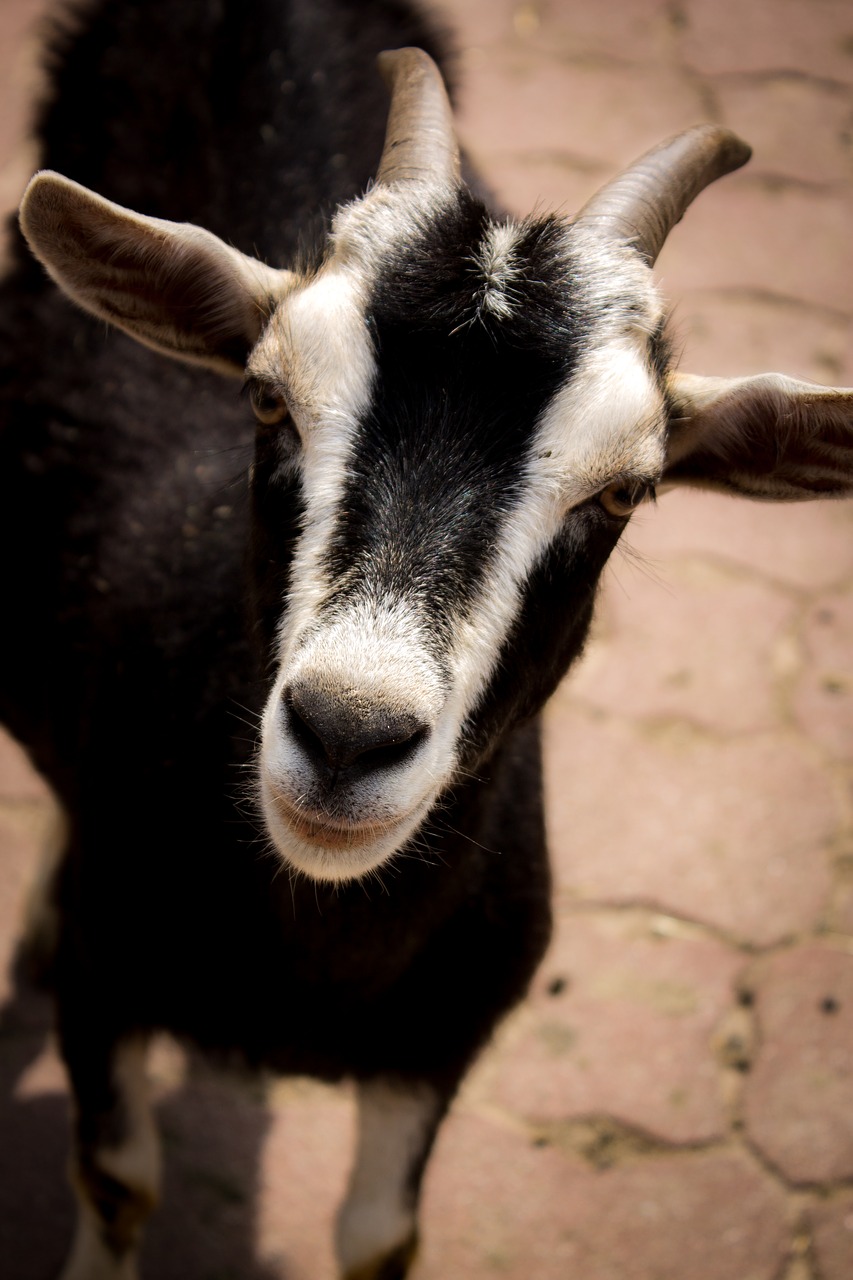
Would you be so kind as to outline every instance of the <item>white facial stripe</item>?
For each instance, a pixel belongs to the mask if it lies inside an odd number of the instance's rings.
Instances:
[[[288,405],[300,431],[304,455],[303,468],[304,529],[293,561],[282,658],[286,658],[313,618],[328,588],[323,562],[336,522],[348,473],[347,466],[358,419],[368,406],[375,375],[375,359],[364,321],[365,282],[353,268],[341,268],[333,261],[316,278],[293,292],[276,312],[249,363],[249,375],[287,386],[293,395]]]
[[[391,708],[416,711],[427,721],[434,722],[443,704],[446,691],[437,665],[430,655],[420,618],[405,600],[394,598],[384,601],[358,597],[318,632],[308,636],[288,665],[288,679],[292,682],[308,671],[315,683],[329,687],[351,687]]]
[[[403,188],[377,187],[365,197],[338,210],[332,228],[332,256],[314,279],[293,290],[275,313],[248,364],[248,375],[286,386],[292,395],[289,406],[302,436],[304,451],[303,475],[304,527],[291,570],[291,585],[282,632],[281,661],[286,664],[312,622],[329,586],[322,563],[334,530],[347,476],[347,468],[358,418],[367,410],[376,374],[375,357],[365,323],[365,306],[372,280],[396,244],[410,240],[417,227],[424,226],[455,196],[452,188],[418,185]]]
[[[334,261],[306,285],[293,291],[272,317],[262,342],[250,361],[250,373],[259,374],[269,370],[274,378],[283,378],[288,389],[290,409],[310,427],[317,418],[343,413],[352,416],[368,404],[374,372],[373,354],[364,323],[365,291],[363,278],[356,270],[339,266]]]
[[[645,342],[639,334],[620,337],[591,351],[574,377],[552,401],[540,424],[537,447],[547,470],[561,486],[563,507],[573,507],[623,474],[656,479],[664,465],[664,402],[645,360]]]
[[[556,534],[567,509],[595,493],[620,473],[657,476],[663,464],[664,401],[647,368],[641,338],[619,338],[594,349],[568,384],[557,393],[541,420],[526,468],[524,495],[505,523],[494,560],[469,616],[456,626],[452,663],[455,677],[454,692],[444,714],[460,723],[473,709],[492,675],[501,649],[517,616],[524,585]]]

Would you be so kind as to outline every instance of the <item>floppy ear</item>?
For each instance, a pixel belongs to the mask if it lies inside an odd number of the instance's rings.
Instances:
[[[675,373],[668,380],[673,410],[664,482],[685,482],[767,500],[801,500],[853,494],[853,389],[830,389],[773,373],[738,379],[711,378]]]
[[[120,207],[60,175],[44,170],[31,180],[20,207],[20,226],[31,250],[63,290],[85,310],[117,326],[149,346],[174,357],[242,375],[248,355],[277,301],[293,283],[292,273],[272,269],[226,245],[213,234],[194,226],[143,216]]]

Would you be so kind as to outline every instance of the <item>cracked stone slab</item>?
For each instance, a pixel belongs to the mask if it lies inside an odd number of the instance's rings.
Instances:
[[[658,268],[666,295],[676,298],[691,289],[706,287],[767,289],[815,306],[827,306],[850,316],[851,247],[850,242],[850,198],[848,188],[814,191],[763,174],[754,162],[714,186],[691,206],[684,219],[684,231],[671,235],[660,256]]]
[[[683,1280],[687,1277],[714,1280],[776,1280],[786,1251],[785,1198],[780,1188],[740,1152],[714,1151],[640,1158],[603,1171],[548,1146],[538,1146],[523,1132],[501,1128],[479,1117],[456,1114],[441,1135],[426,1187],[424,1254],[411,1280],[445,1280],[450,1275],[472,1280],[492,1280],[496,1275],[514,1280],[565,1280],[569,1276],[592,1280]]]
[[[821,1280],[848,1280],[853,1273],[853,1192],[845,1190],[824,1201],[817,1202],[809,1210],[808,1217],[813,1231],[813,1246]]]
[[[820,0],[819,7],[799,0],[777,0],[771,5],[755,0],[738,3],[728,0],[713,5],[701,0],[684,0],[680,7],[684,17],[684,32],[681,48],[683,57],[700,72],[706,75],[735,70],[742,71],[793,68],[814,77],[849,81],[853,72],[853,18],[848,0]]]
[[[813,927],[822,919],[832,886],[828,848],[841,820],[831,781],[792,735],[757,734],[723,741],[697,732],[681,722],[633,723],[582,710],[572,702],[571,680],[546,711],[546,789],[551,843],[557,887],[567,901],[588,900],[622,906],[642,904],[716,928],[744,942],[763,947]]]
[[[699,554],[740,567],[752,574],[810,593],[842,587],[853,577],[853,500],[792,504],[765,504],[707,492],[676,490],[661,495],[656,509],[642,509],[631,521],[626,537],[639,556],[648,558],[653,569],[657,563],[678,556]]]
[[[818,598],[809,609],[803,625],[803,642],[808,662],[794,690],[792,702],[796,721],[806,733],[839,761],[853,761],[853,588]]]
[[[749,1139],[784,1176],[797,1185],[853,1178],[853,951],[808,943],[760,960],[744,981],[753,994],[760,1048],[744,1086],[743,1115]]]
[[[719,77],[714,84],[715,94],[721,105],[723,122],[747,139],[754,150],[753,165],[763,171],[783,175],[802,182],[837,184],[848,177],[851,157],[851,130],[853,126],[853,99],[843,86],[816,85],[795,74],[764,77],[734,76]]]
[[[853,384],[853,321],[826,309],[805,307],[801,302],[774,296],[772,292],[700,290],[686,293],[675,300],[674,332],[684,351],[680,366],[690,372],[712,372],[718,376],[747,376],[762,370],[783,369],[791,376],[838,386]]]
[[[748,579],[702,560],[670,561],[655,572],[617,551],[605,578],[591,641],[571,677],[571,696],[610,713],[634,717],[678,717],[725,735],[782,727],[778,680],[784,672],[785,642],[797,610],[796,602],[778,587]],[[697,619],[701,617],[701,644],[697,635]]]
[[[493,1069],[485,1091],[486,1100],[536,1124],[603,1115],[668,1143],[699,1143],[722,1138],[728,1129],[717,1067],[708,1049],[712,1034],[734,996],[734,978],[743,965],[743,955],[717,941],[701,937],[674,938],[652,933],[644,922],[612,913],[599,915],[575,914],[561,919],[523,1015]]]

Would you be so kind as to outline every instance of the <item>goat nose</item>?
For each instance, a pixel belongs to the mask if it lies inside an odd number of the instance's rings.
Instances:
[[[337,771],[358,762],[365,769],[381,769],[402,763],[428,735],[429,727],[416,714],[384,705],[354,691],[334,692],[299,681],[286,689],[283,698],[290,732],[314,764]]]

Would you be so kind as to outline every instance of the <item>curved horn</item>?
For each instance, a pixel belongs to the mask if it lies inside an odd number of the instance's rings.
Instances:
[[[434,183],[458,183],[460,175],[459,149],[455,134],[451,107],[440,71],[433,60],[420,48],[404,48],[380,53],[378,60],[380,70],[391,92],[391,101],[384,148],[376,179],[377,184],[385,185],[419,181]]]
[[[583,208],[573,221],[595,229],[607,237],[631,243],[650,266],[654,264],[671,229],[681,218],[689,205],[707,185],[744,164],[751,156],[751,148],[730,131],[715,125],[699,125],[667,140],[648,152],[621,174],[605,185]]]

